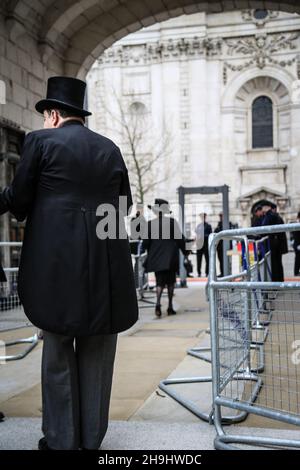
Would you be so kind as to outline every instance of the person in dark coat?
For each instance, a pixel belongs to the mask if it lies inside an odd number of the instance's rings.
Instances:
[[[264,217],[263,207],[261,205],[257,205],[259,206],[256,206],[253,212],[253,216],[251,222],[251,226],[254,227],[261,227]],[[259,261],[263,258],[264,254],[267,250],[268,249],[268,245],[266,241],[265,241],[258,243],[256,246],[257,251],[256,255]],[[265,237],[262,235],[252,235],[248,238],[258,241]]]
[[[282,232],[278,234],[280,242],[280,250],[282,255],[288,253],[288,245],[287,236],[285,232]],[[279,224],[284,224],[284,221],[277,211],[277,205],[273,203],[271,205],[272,212],[276,214],[279,222]]]
[[[6,275],[1,263],[0,264],[0,283],[8,282],[7,281]]]
[[[271,256],[271,260],[272,282],[284,282],[284,273],[282,261],[282,255],[286,253],[287,243],[281,233],[274,233],[269,235]],[[262,226],[271,225],[281,225],[283,222],[282,218],[278,215],[273,204],[263,206],[264,217],[262,221]]]
[[[212,232],[212,226],[206,222],[207,215],[205,212],[202,216],[204,221],[197,225],[196,230],[196,234],[197,256],[197,266],[198,276],[201,277],[201,273],[202,259],[204,254],[205,260],[205,273],[208,277],[209,269],[209,251],[208,242],[209,236]]]
[[[119,210],[119,197],[123,195],[125,214],[129,210],[132,200],[127,170],[119,148],[110,140],[93,132],[84,126],[85,117],[90,114],[83,106],[86,84],[80,80],[67,77],[51,77],[48,81],[47,98],[37,103],[36,110],[44,115],[44,129],[32,132],[26,136],[19,164],[12,184],[4,189],[0,195],[0,214],[10,211],[20,222],[27,218],[18,276],[18,293],[26,315],[33,324],[43,330],[44,339],[42,365],[43,430],[45,437],[40,440],[38,449],[98,449],[106,433],[115,353],[118,333],[133,326],[138,318],[136,293],[128,237],[116,235],[103,236],[101,224],[105,222],[106,212],[114,208],[120,232],[124,221]]]
[[[140,278],[139,280],[140,264],[141,260],[140,256],[144,253],[145,249],[144,249],[142,241],[147,231],[147,222],[142,212],[143,208],[142,204],[138,204],[139,210],[137,210],[135,216],[131,218],[130,223],[130,244],[131,254],[135,256],[134,267],[134,274],[135,278],[136,288],[139,288]]]
[[[220,274],[222,278],[224,275],[224,267],[223,244],[223,240],[220,240],[217,246],[217,254],[219,262],[220,270]],[[223,215],[221,212],[219,215],[219,221],[216,228],[215,227],[214,233],[218,233],[222,231],[223,229]]]
[[[263,210],[262,206],[258,206],[254,209],[254,213],[251,224],[252,227],[260,227],[262,223],[264,216]]]
[[[148,206],[156,214],[156,218],[148,221],[147,239],[143,239],[143,244],[148,253],[144,266],[146,272],[155,272],[157,299],[155,310],[156,317],[161,317],[161,298],[164,287],[167,286],[168,292],[168,300],[169,302],[167,311],[168,315],[173,315],[177,313],[173,308],[173,303],[174,289],[176,281],[176,274],[179,270],[179,248],[185,256],[188,252],[185,248],[186,240],[180,229],[178,222],[173,218],[168,216],[171,214],[168,202],[162,199],[155,199],[155,206]]]
[[[0,284],[4,283],[8,282],[7,281],[6,275],[4,269],[3,269],[1,261],[0,262]],[[2,305],[2,303],[3,301],[5,306],[7,300],[6,296],[3,297],[0,295],[0,309]],[[0,285],[0,293],[1,295],[2,286]],[[1,422],[1,418],[0,420]]]
[[[224,278],[224,263],[223,244],[223,240],[220,240],[217,246],[217,255],[219,260],[220,270],[220,276]],[[222,231],[223,231],[223,213],[219,213],[219,221],[216,228],[215,227],[214,233],[218,233]],[[229,221],[229,229],[237,228],[237,226],[233,225],[233,223]],[[230,241],[229,244],[229,248],[232,249],[232,241]]]
[[[294,271],[294,276],[299,276],[300,274],[300,231],[295,231],[297,232],[292,232],[293,242],[293,246],[295,254]],[[300,212],[298,212],[297,217],[297,223],[300,223]]]

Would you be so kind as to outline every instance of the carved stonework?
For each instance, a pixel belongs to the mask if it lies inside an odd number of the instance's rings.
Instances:
[[[258,34],[254,36],[243,38],[224,40],[228,47],[228,55],[239,54],[252,56],[250,59],[238,65],[234,65],[226,61],[226,66],[233,71],[240,71],[246,69],[251,65],[255,65],[262,69],[269,63],[284,67],[292,65],[297,59],[297,57],[287,60],[278,60],[272,55],[287,49],[292,50],[297,48],[296,41],[299,37],[299,33],[283,34],[268,34],[264,33],[262,34]]]
[[[243,195],[238,198],[238,202],[243,215],[249,214],[250,208],[263,201],[270,201],[276,203],[278,207],[278,212],[283,213],[286,209],[288,205],[289,201],[289,197],[285,194],[281,194],[266,187],[260,187],[255,190]]]
[[[104,52],[99,59],[99,63],[102,64],[110,63],[115,64],[143,63],[147,64],[152,62],[177,58],[184,56],[192,57],[193,56],[205,55],[209,57],[215,56],[221,54],[223,41],[221,38],[200,38],[196,36],[192,38],[182,38],[178,40],[170,39],[146,44],[142,44],[138,46],[114,46]]]
[[[241,11],[242,19],[246,22],[250,22],[254,23],[257,27],[263,27],[269,21],[278,17],[279,16],[279,12],[278,11],[266,10],[266,14],[265,18],[261,18],[259,19],[255,18],[255,10],[248,9],[244,9]]]
[[[222,52],[222,48],[223,40],[220,38],[214,38],[210,39],[206,39],[205,42],[206,52],[207,56],[214,56]]]
[[[297,58],[297,78],[300,79],[300,55],[298,55]]]
[[[243,214],[248,214],[249,212],[251,199],[249,198],[240,198],[239,201],[241,210]]]
[[[228,76],[227,68],[226,63],[224,63],[223,68],[223,84],[225,85],[227,84]]]
[[[3,117],[0,117],[0,127],[9,128],[15,130],[19,130],[23,132],[20,125],[16,124],[15,122]]]

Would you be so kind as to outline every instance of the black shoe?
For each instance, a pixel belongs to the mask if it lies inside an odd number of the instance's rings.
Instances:
[[[161,311],[161,307],[160,305],[156,305],[155,310],[155,314],[157,317],[161,317],[162,313]]]
[[[168,308],[167,311],[168,315],[175,315],[176,313],[176,311],[172,308]]]
[[[0,413],[0,422],[4,421],[5,417],[3,413],[1,411]]]
[[[38,449],[41,450],[54,450],[52,449],[48,446],[48,445],[45,437],[44,437],[40,439],[38,445]]]

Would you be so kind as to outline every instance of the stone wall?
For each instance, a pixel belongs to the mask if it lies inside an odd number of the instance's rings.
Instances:
[[[23,130],[28,131],[40,128],[42,123],[41,117],[34,111],[34,104],[46,94],[46,81],[49,75],[61,74],[63,69],[59,61],[50,68],[43,65],[41,61],[41,57],[36,40],[26,33],[22,34],[14,40],[10,39],[8,25],[0,14],[0,79],[4,81],[6,86],[6,104],[0,104],[0,117],[6,119],[19,126]]]

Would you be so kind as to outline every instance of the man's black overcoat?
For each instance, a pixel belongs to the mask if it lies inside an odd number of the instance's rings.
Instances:
[[[127,170],[119,149],[112,141],[91,131],[78,121],[71,120],[64,123],[60,128],[35,131],[26,136],[20,161],[12,184],[0,193],[0,214],[10,210],[19,221],[27,219],[19,270],[18,292],[26,314],[33,324],[44,330],[69,336],[77,336],[118,333],[129,328],[137,321],[138,313],[136,294],[128,239],[98,239],[96,232],[96,227],[101,218],[95,214],[100,203],[110,203],[117,206],[119,195],[128,196],[128,207],[132,204],[131,194]]]

